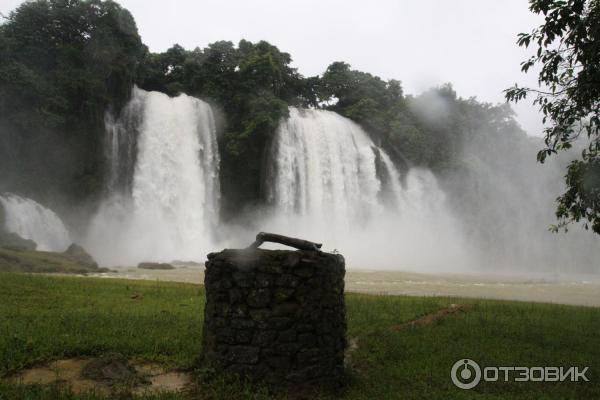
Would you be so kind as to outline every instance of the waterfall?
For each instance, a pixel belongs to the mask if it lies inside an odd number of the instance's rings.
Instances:
[[[286,213],[292,212],[305,217],[318,216],[325,223],[350,223],[355,220],[364,220],[380,207],[376,197],[382,185],[375,172],[375,154],[373,150],[374,145],[363,130],[355,123],[333,112],[290,108],[290,117],[281,124],[275,135],[269,169],[268,201],[277,205],[280,210]]]
[[[276,230],[286,234],[320,240],[348,256],[349,265],[358,268],[394,268],[413,269],[464,260],[464,247],[455,220],[446,203],[446,196],[439,186],[435,177],[429,170],[417,168],[410,169],[403,175],[396,168],[388,155],[374,144],[365,131],[359,125],[331,111],[290,108],[290,116],[280,124],[275,134],[266,164],[267,198],[275,211],[272,219],[264,223],[266,229]]]
[[[108,150],[112,171],[108,189],[110,195],[93,222],[88,240],[91,253],[104,264],[133,263],[150,260],[169,261],[176,259],[203,259],[213,236],[212,232],[218,220],[220,191],[219,184],[219,160],[214,117],[210,106],[202,100],[183,94],[173,98],[158,92],[147,92],[134,87],[132,98],[118,118],[107,117]]]
[[[37,243],[37,250],[50,251],[64,251],[72,243],[69,234],[62,221],[56,213],[31,199],[21,197],[14,194],[5,194],[0,196],[0,203],[4,209],[4,229],[9,232],[14,232],[23,238],[32,240]]]
[[[117,192],[122,193],[127,193],[131,191],[132,186],[133,172],[135,167],[137,147],[137,141],[143,124],[144,108],[148,93],[134,86],[131,98],[120,114],[120,118],[116,118],[111,112],[106,113],[104,120],[107,134],[105,147],[106,151],[106,156],[109,162],[110,172],[107,185],[107,192],[113,194]]]

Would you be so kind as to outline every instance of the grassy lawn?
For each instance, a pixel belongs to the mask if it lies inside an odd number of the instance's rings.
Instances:
[[[358,345],[350,357],[346,388],[336,396],[348,399],[462,399],[473,398],[496,399],[600,399],[600,309],[568,306],[483,300],[347,294],[348,337]],[[0,273],[0,376],[7,376],[22,368],[57,359],[79,356],[94,356],[117,351],[132,359],[158,362],[171,368],[192,369],[200,348],[204,294],[202,286],[188,284]],[[482,382],[473,390],[459,390],[450,381],[450,370],[455,361],[469,357],[484,366],[589,366],[587,376],[591,381],[578,383]],[[167,399],[208,398],[261,398],[270,397],[261,388],[244,385],[227,385],[217,383],[199,387],[193,395],[167,393],[148,398]],[[102,398],[94,395],[71,396],[54,387],[29,387],[0,383],[0,399]],[[425,325],[396,330],[391,328],[453,304],[471,305],[469,309]],[[130,394],[121,394],[120,398],[131,398]]]

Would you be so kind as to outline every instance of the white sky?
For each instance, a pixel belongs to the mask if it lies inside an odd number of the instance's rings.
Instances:
[[[243,38],[251,41],[266,40],[292,55],[295,65],[304,76],[321,74],[332,61],[346,61],[353,67],[389,79],[401,80],[406,93],[416,94],[432,86],[451,81],[461,97],[476,96],[480,101],[504,102],[502,90],[516,83],[537,86],[536,74],[521,74],[519,63],[527,57],[527,52],[515,45],[517,33],[528,31],[542,22],[541,18],[529,12],[527,0],[374,0],[370,1],[340,0],[307,0],[299,1],[275,0],[117,0],[135,17],[142,40],[153,51],[162,51],[177,43],[186,48],[203,47],[216,40],[229,40],[236,43]],[[527,101],[515,106],[521,124],[531,135],[541,135],[541,116]],[[0,0],[0,12],[7,13],[19,4],[21,0]]]

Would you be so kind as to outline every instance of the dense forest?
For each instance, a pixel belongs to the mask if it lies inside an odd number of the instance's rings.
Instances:
[[[304,77],[291,64],[291,55],[264,41],[253,43],[243,40],[236,44],[223,40],[191,51],[175,45],[163,53],[151,53],[141,40],[132,14],[111,0],[39,0],[25,3],[9,14],[0,28],[0,191],[14,191],[40,200],[60,210],[94,207],[102,195],[107,171],[104,144],[104,118],[108,111],[117,114],[128,99],[133,85],[174,96],[183,92],[209,101],[222,117],[219,132],[223,202],[222,213],[227,217],[244,205],[260,204],[263,200],[260,177],[263,153],[280,120],[288,115],[288,105],[329,109],[358,122],[401,168],[424,165],[439,175],[452,175],[453,171],[469,171],[477,166],[465,154],[468,144],[479,143],[490,152],[498,144],[535,155],[535,146],[519,127],[508,105],[493,105],[459,97],[449,83],[416,96],[404,95],[400,81],[387,81],[366,72],[354,70],[346,62],[333,62],[320,76]],[[477,156],[485,158],[485,150]]]

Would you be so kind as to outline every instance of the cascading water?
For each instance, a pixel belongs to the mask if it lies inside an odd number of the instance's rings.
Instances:
[[[12,194],[0,195],[0,203],[4,209],[5,220],[4,229],[9,232],[14,232],[23,238],[32,240],[37,243],[37,250],[50,251],[64,251],[71,243],[70,235],[62,221],[56,213],[31,199],[25,198]]]
[[[107,185],[107,192],[111,194],[120,193],[125,194],[131,192],[132,187],[133,173],[137,156],[137,141],[140,134],[140,130],[143,126],[144,109],[148,93],[134,86],[132,93],[131,99],[121,112],[120,118],[116,118],[111,112],[105,114],[105,125],[107,134],[107,138],[105,147],[106,151],[106,156],[109,161],[110,172]]]
[[[318,216],[325,225],[332,223],[343,224],[353,221],[366,219],[374,212],[378,211],[377,195],[381,188],[381,184],[376,175],[374,145],[362,129],[351,121],[333,112],[290,108],[290,116],[279,128],[274,139],[272,159],[269,166],[270,170],[269,201],[276,204],[280,210],[286,213],[295,213],[304,217]]]
[[[131,101],[117,120],[109,118],[108,131],[112,173],[109,189],[111,194],[92,224],[88,240],[90,251],[104,264],[129,264],[147,260],[170,261],[174,259],[202,259],[210,245],[212,230],[218,219],[220,190],[218,173],[219,165],[214,117],[210,106],[202,100],[183,94],[173,98],[159,92],[147,92],[134,87]],[[131,179],[120,174],[127,174],[127,169],[133,169]]]
[[[396,268],[413,269],[446,263],[453,259],[459,263],[466,258],[456,223],[446,205],[445,195],[431,172],[424,169],[410,169],[401,183],[401,175],[385,152],[376,147],[364,130],[351,120],[329,111],[290,108],[290,117],[282,122],[275,135],[267,163],[267,197],[275,210],[273,219],[265,223],[266,228],[292,235],[306,236],[340,249],[349,258],[349,265],[359,268]]]

